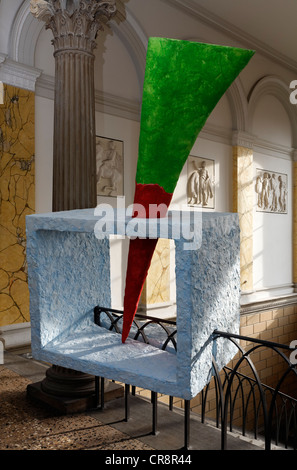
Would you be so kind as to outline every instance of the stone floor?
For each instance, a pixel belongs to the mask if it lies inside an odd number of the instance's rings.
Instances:
[[[49,407],[34,401],[27,396],[26,389],[28,384],[37,382],[43,379],[48,366],[27,358],[21,351],[5,353],[4,363],[0,368],[0,450],[89,450],[120,451],[149,451],[182,450],[184,443],[184,416],[182,410],[175,408],[171,412],[164,403],[158,403],[158,431],[157,435],[152,435],[152,406],[149,400],[138,396],[130,396],[129,400],[130,408],[130,417],[129,421],[124,421],[124,397],[105,402],[104,410],[95,410],[67,415],[62,414]],[[220,431],[211,425],[201,423],[198,416],[192,413],[190,424],[190,447],[189,452],[197,450],[220,450]],[[263,443],[237,435],[228,435],[228,450],[263,450]]]

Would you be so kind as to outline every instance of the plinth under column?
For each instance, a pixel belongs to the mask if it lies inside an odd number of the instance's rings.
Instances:
[[[74,370],[58,366],[52,366],[47,370],[45,379],[39,382],[27,385],[27,393],[30,398],[46,404],[64,414],[69,414],[79,412],[83,412],[94,408],[96,404],[94,376],[89,374],[85,374]],[[106,402],[123,396],[124,390],[122,386],[111,381],[105,380],[104,395],[104,401]]]

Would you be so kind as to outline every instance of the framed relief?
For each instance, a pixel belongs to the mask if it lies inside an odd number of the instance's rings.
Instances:
[[[124,145],[123,141],[97,136],[96,137],[96,170],[97,192],[97,196],[110,196],[115,197],[124,195]]]
[[[288,189],[288,177],[286,174],[260,169],[256,169],[256,176],[255,190],[256,194],[256,209],[258,212],[279,213],[287,213]]]
[[[215,208],[215,164],[214,160],[193,156],[189,156],[187,163],[187,201],[188,205],[213,209]]]

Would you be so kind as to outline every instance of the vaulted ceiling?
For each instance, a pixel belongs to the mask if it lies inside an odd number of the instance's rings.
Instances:
[[[291,68],[297,70],[297,43],[296,45],[297,33],[296,21],[297,15],[297,2],[292,0],[192,0],[161,0],[197,15],[207,23],[214,25],[219,29],[229,34],[241,39],[244,44],[251,47],[265,49],[268,55],[278,54],[279,59]]]

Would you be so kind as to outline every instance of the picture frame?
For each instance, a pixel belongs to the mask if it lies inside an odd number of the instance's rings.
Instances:
[[[279,214],[286,214],[288,207],[288,174],[280,173],[274,171],[256,168],[255,186],[256,200],[256,211],[261,212]]]
[[[97,197],[102,196],[115,197],[124,195],[124,142],[120,140],[116,139],[99,136],[96,136],[96,177]]]
[[[188,206],[212,209],[215,209],[215,160],[189,155],[187,162],[187,202]]]

